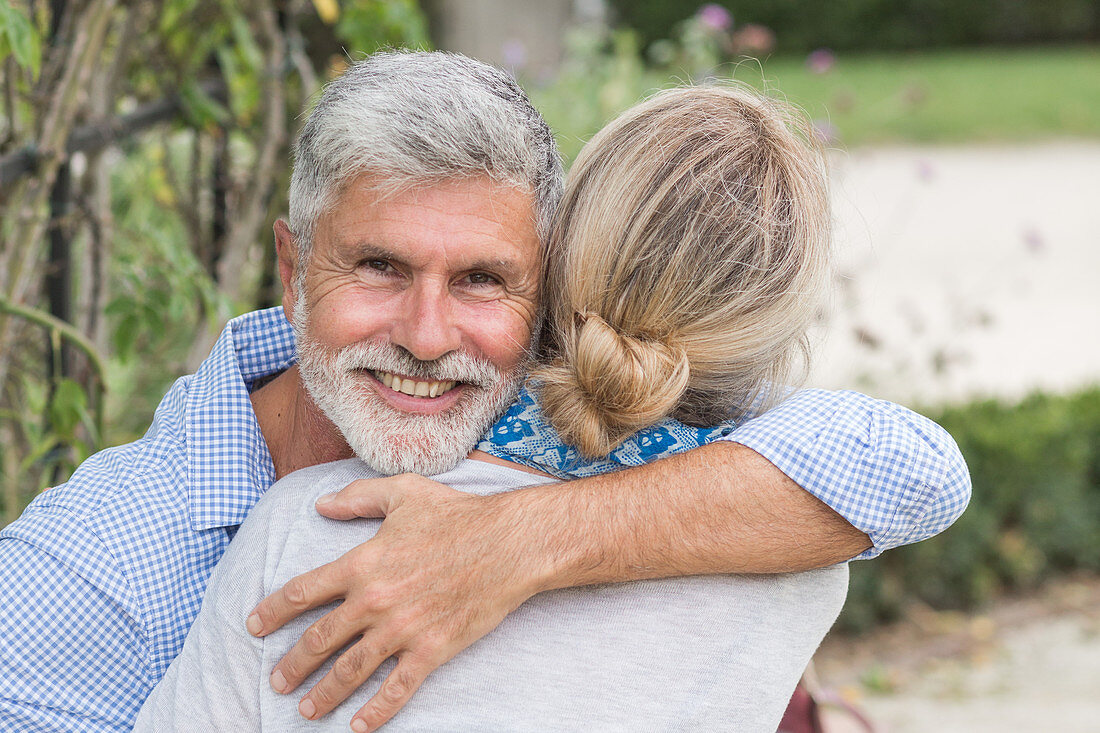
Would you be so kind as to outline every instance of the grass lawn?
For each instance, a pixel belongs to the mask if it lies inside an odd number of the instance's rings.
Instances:
[[[1072,47],[1068,48],[986,49],[866,55],[839,55],[826,73],[811,73],[803,58],[773,57],[762,62],[748,61],[723,67],[726,74],[759,87],[771,88],[806,110],[817,123],[835,136],[834,145],[853,146],[874,143],[1014,142],[1059,137],[1100,138],[1100,47]],[[597,79],[565,78],[550,86],[534,90],[532,95],[560,137],[565,155],[570,158],[604,120],[655,88],[673,85],[678,80],[648,70],[623,68]]]

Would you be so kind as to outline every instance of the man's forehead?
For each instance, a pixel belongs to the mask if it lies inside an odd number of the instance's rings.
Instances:
[[[534,195],[524,188],[498,182],[486,177],[466,177],[398,186],[363,176],[347,186],[323,220],[322,226],[342,250],[361,259],[405,260],[431,256],[444,258],[467,267],[491,266],[495,269],[519,260],[527,260],[539,251],[539,241],[535,224]]]
[[[466,174],[447,177],[423,179],[363,173],[350,179],[338,190],[335,205],[339,206],[342,201],[350,195],[368,199],[378,206],[393,202],[404,202],[431,198],[434,192],[448,192],[468,199],[471,203],[485,201],[491,203],[503,197],[510,200],[525,199],[526,208],[533,221],[535,217],[536,197],[529,186],[507,180],[503,180],[484,174]]]

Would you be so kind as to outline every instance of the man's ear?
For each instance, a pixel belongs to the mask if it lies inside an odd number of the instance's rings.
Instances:
[[[278,218],[274,225],[275,243],[277,255],[279,274],[283,290],[283,307],[285,315],[289,322],[293,323],[293,316],[299,294],[297,290],[297,280],[298,252],[294,236],[284,220]]]

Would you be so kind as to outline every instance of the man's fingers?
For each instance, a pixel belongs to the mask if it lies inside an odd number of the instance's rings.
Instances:
[[[384,646],[385,642],[377,636],[367,636],[341,654],[328,672],[307,694],[299,704],[299,711],[305,718],[314,719],[322,717],[345,700],[363,684],[385,660],[394,654],[396,649]]]
[[[271,687],[277,692],[287,694],[300,685],[302,681],[360,633],[358,621],[348,609],[348,604],[344,603],[325,615],[307,629],[293,647],[274,667],[270,676]],[[342,672],[347,669],[350,660],[341,667]]]
[[[276,630],[305,611],[344,596],[346,589],[346,579],[337,560],[291,579],[284,586],[267,597],[255,607],[246,622],[247,630],[255,636],[263,636]]]
[[[421,670],[408,656],[400,659],[395,667],[387,677],[379,690],[355,715],[351,723],[351,729],[357,733],[375,730],[389,720],[406,704],[422,683],[431,670]]]
[[[392,510],[392,503],[399,477],[387,477],[375,479],[361,479],[354,481],[338,492],[321,496],[315,504],[318,513],[329,518],[340,520],[347,520],[357,518],[383,518]]]

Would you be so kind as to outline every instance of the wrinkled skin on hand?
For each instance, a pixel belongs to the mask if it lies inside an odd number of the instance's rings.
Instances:
[[[306,610],[343,598],[343,602],[310,627],[272,672],[271,683],[276,692],[288,693],[349,642],[361,637],[337,659],[330,671],[303,697],[298,710],[312,720],[327,714],[366,681],[381,663],[393,655],[398,662],[377,692],[357,713],[351,724],[354,730],[373,730],[395,715],[432,671],[496,627],[506,615],[539,590],[540,569],[525,558],[523,536],[501,509],[503,495],[479,496],[460,492],[418,475],[406,474],[387,478],[356,481],[338,493],[318,500],[318,511],[329,518],[385,517],[377,535],[333,562],[296,577],[260,603],[247,620],[249,631],[258,636],[269,634]]]

